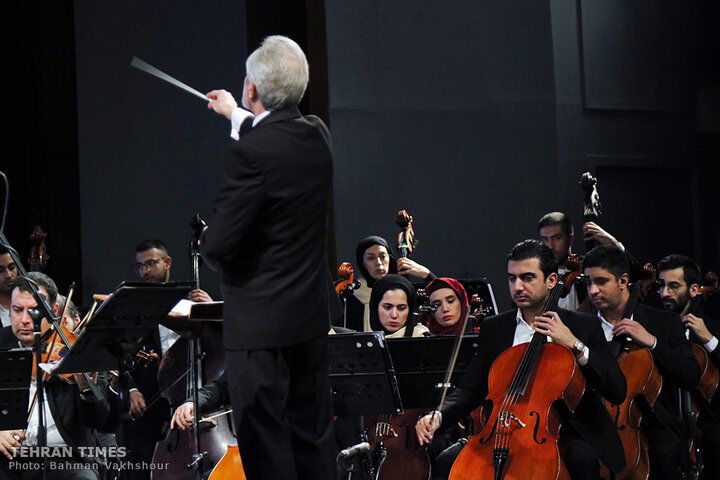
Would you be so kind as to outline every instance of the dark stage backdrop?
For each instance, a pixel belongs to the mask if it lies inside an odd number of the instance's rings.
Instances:
[[[212,200],[217,178],[219,153],[229,141],[229,121],[208,110],[205,102],[130,66],[131,57],[136,56],[204,93],[215,88],[225,88],[238,96],[242,90],[246,52],[245,2],[227,1],[196,2],[175,0],[147,2],[137,1],[111,2],[75,1],[80,190],[82,230],[83,282],[85,296],[112,291],[121,281],[138,278],[130,266],[134,259],[134,246],[145,237],[158,237],[167,243],[174,260],[172,271],[174,280],[192,280],[188,249],[191,232],[188,223],[196,212],[210,218]],[[219,293],[217,276],[204,266],[200,274],[202,286],[215,296]]]
[[[393,223],[398,210],[405,209],[415,218],[414,226],[419,243],[413,257],[437,274],[465,278],[487,276],[505,306],[509,300],[505,279],[505,255],[516,242],[536,235],[534,225],[541,214],[558,208],[555,107],[550,9],[548,2],[524,2],[521,9],[513,2],[390,2],[376,1],[326,3],[331,123],[334,137],[336,168],[335,186],[338,260],[353,261],[356,242],[367,234],[380,234],[394,244],[398,230]]]

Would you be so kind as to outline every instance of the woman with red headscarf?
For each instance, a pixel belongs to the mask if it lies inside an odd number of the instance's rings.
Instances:
[[[437,310],[431,315],[427,325],[430,331],[431,335],[449,335],[462,333],[465,322],[469,309],[469,305],[466,291],[459,281],[448,277],[442,277],[434,280],[428,284],[425,290],[429,297],[429,301],[430,305],[437,305]]]

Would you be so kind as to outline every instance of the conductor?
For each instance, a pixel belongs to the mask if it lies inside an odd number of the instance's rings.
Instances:
[[[247,479],[331,479],[335,477],[335,455],[328,367],[328,331],[329,325],[325,244],[329,195],[332,181],[332,160],[329,130],[318,117],[301,115],[298,106],[308,83],[308,63],[302,50],[294,41],[282,36],[270,36],[248,57],[241,103],[249,112],[239,109],[231,94],[221,89],[209,92],[209,107],[242,126],[232,136],[238,138],[221,155],[222,179],[214,201],[214,218],[201,236],[201,254],[211,268],[221,273],[224,304],[224,342],[227,378],[241,457]]]

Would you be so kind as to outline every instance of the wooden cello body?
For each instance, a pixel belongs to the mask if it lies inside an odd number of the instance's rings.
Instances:
[[[559,414],[552,405],[557,399],[563,399],[569,410],[574,410],[584,393],[585,381],[572,353],[564,347],[551,343],[539,344],[540,351],[527,383],[533,387],[521,393],[516,377],[508,377],[507,373],[520,371],[528,350],[533,347],[533,342],[515,346],[502,353],[493,363],[488,378],[489,398],[494,404],[492,413],[480,434],[471,436],[452,467],[449,480],[466,480],[484,478],[501,478],[506,480],[525,479],[565,479],[569,478],[557,446],[560,423]],[[500,458],[505,458],[505,464],[499,476],[495,474],[496,464]]]
[[[367,431],[368,442],[376,447],[381,444],[387,452],[388,461],[383,464],[378,473],[377,480],[430,480],[430,461],[425,447],[419,444],[415,431],[415,425],[420,417],[426,413],[427,409],[406,409],[402,414],[378,416],[365,416],[365,425],[369,427]]]
[[[648,478],[649,472],[649,460],[647,442],[640,428],[642,416],[640,401],[645,401],[651,408],[655,403],[662,387],[662,378],[655,365],[650,351],[646,348],[632,344],[618,355],[618,363],[626,378],[627,384],[627,396],[622,405],[616,405],[606,401],[606,406],[615,424],[625,452],[626,466],[624,470],[615,475],[615,480],[628,479],[639,480]],[[609,479],[610,475],[606,467],[602,466],[600,474]]]

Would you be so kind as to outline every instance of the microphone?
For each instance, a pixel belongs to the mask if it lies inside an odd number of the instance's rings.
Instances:
[[[339,452],[337,456],[337,460],[343,459],[347,459],[353,457],[362,453],[368,453],[370,450],[370,446],[368,442],[363,442],[347,448]]]

